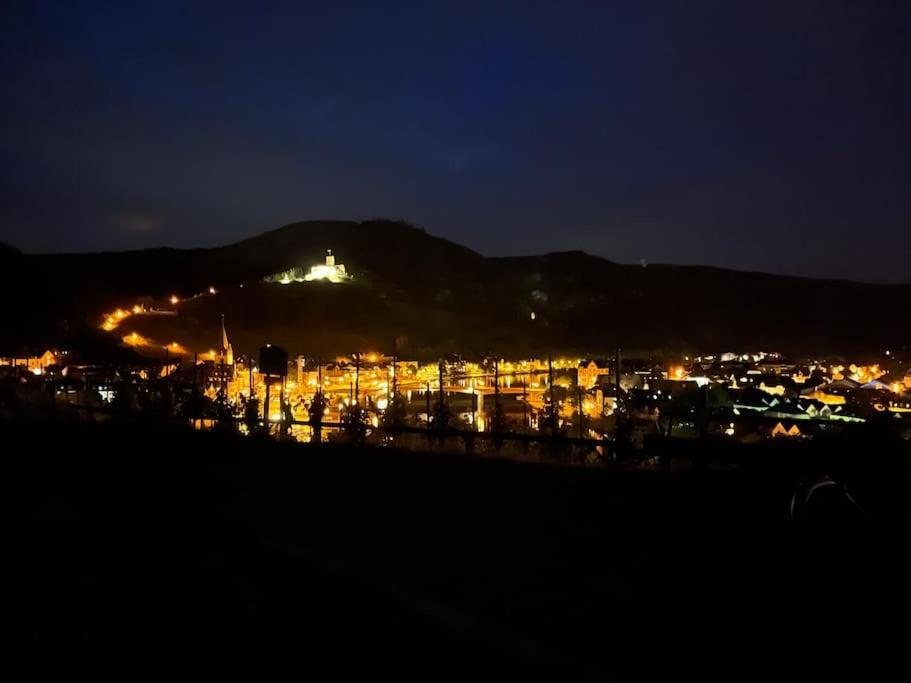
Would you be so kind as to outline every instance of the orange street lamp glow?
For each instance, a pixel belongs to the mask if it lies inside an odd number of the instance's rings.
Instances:
[[[178,304],[180,300],[179,299],[176,295],[172,295],[170,298],[170,302],[173,306],[174,305]]]
[[[149,344],[149,340],[145,339],[135,331],[123,337],[123,342],[130,346],[138,347],[139,346],[145,346]]]

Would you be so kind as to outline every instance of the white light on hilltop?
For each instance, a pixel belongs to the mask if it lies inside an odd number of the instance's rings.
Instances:
[[[339,283],[349,278],[345,268],[344,264],[337,264],[331,250],[328,250],[325,263],[311,267],[309,273],[304,277],[305,281],[323,280],[327,280],[334,283]]]

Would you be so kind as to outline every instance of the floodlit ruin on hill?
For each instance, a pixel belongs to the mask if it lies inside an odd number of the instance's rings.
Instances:
[[[347,272],[344,264],[336,263],[335,257],[330,248],[327,252],[324,264],[312,265],[306,273],[303,267],[295,267],[266,277],[264,281],[282,284],[289,284],[296,282],[328,281],[334,283],[341,283],[352,278]]]

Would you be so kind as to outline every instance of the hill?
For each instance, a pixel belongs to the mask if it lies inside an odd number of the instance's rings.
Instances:
[[[295,223],[234,244],[211,249],[159,249],[91,254],[32,255],[1,251],[7,320],[0,342],[6,349],[57,343],[75,330],[97,327],[102,313],[146,297],[162,300],[174,293],[184,299],[214,286],[219,294],[184,301],[178,318],[136,318],[129,329],[159,340],[173,339],[202,350],[217,343],[220,314],[225,312],[237,349],[249,351],[268,341],[284,344],[294,352],[328,355],[359,349],[389,349],[397,336],[412,354],[432,356],[443,352],[525,354],[543,350],[602,353],[618,344],[643,349],[706,350],[738,347],[775,348],[792,352],[871,351],[897,345],[911,335],[911,321],[899,311],[900,302],[911,298],[911,285],[880,285],[770,275],[696,266],[622,265],[578,251],[524,257],[490,258],[401,222],[314,221]],[[351,283],[267,284],[263,277],[297,266],[307,267],[321,261],[330,247],[353,276]]]

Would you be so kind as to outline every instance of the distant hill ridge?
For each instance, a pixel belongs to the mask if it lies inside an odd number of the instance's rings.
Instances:
[[[190,295],[216,285],[222,292],[217,298],[183,306],[173,337],[192,342],[207,339],[220,311],[230,312],[243,347],[266,339],[281,340],[295,350],[345,351],[358,344],[386,347],[393,337],[406,337],[416,350],[478,353],[493,349],[517,354],[537,350],[605,350],[618,344],[640,348],[774,348],[822,351],[895,347],[911,337],[911,322],[899,310],[898,302],[911,300],[911,285],[881,285],[742,272],[702,266],[623,265],[578,250],[520,257],[488,257],[400,221],[377,220],[360,222],[325,220],[293,223],[229,245],[208,249],[158,249],[90,254],[30,255],[0,246],[6,292],[15,292],[6,308],[17,323],[0,333],[0,343],[7,345],[39,343],[75,326],[94,326],[101,312],[145,296]],[[320,262],[329,248],[354,276],[352,284],[265,285],[265,275]],[[147,330],[162,335],[169,330]]]

